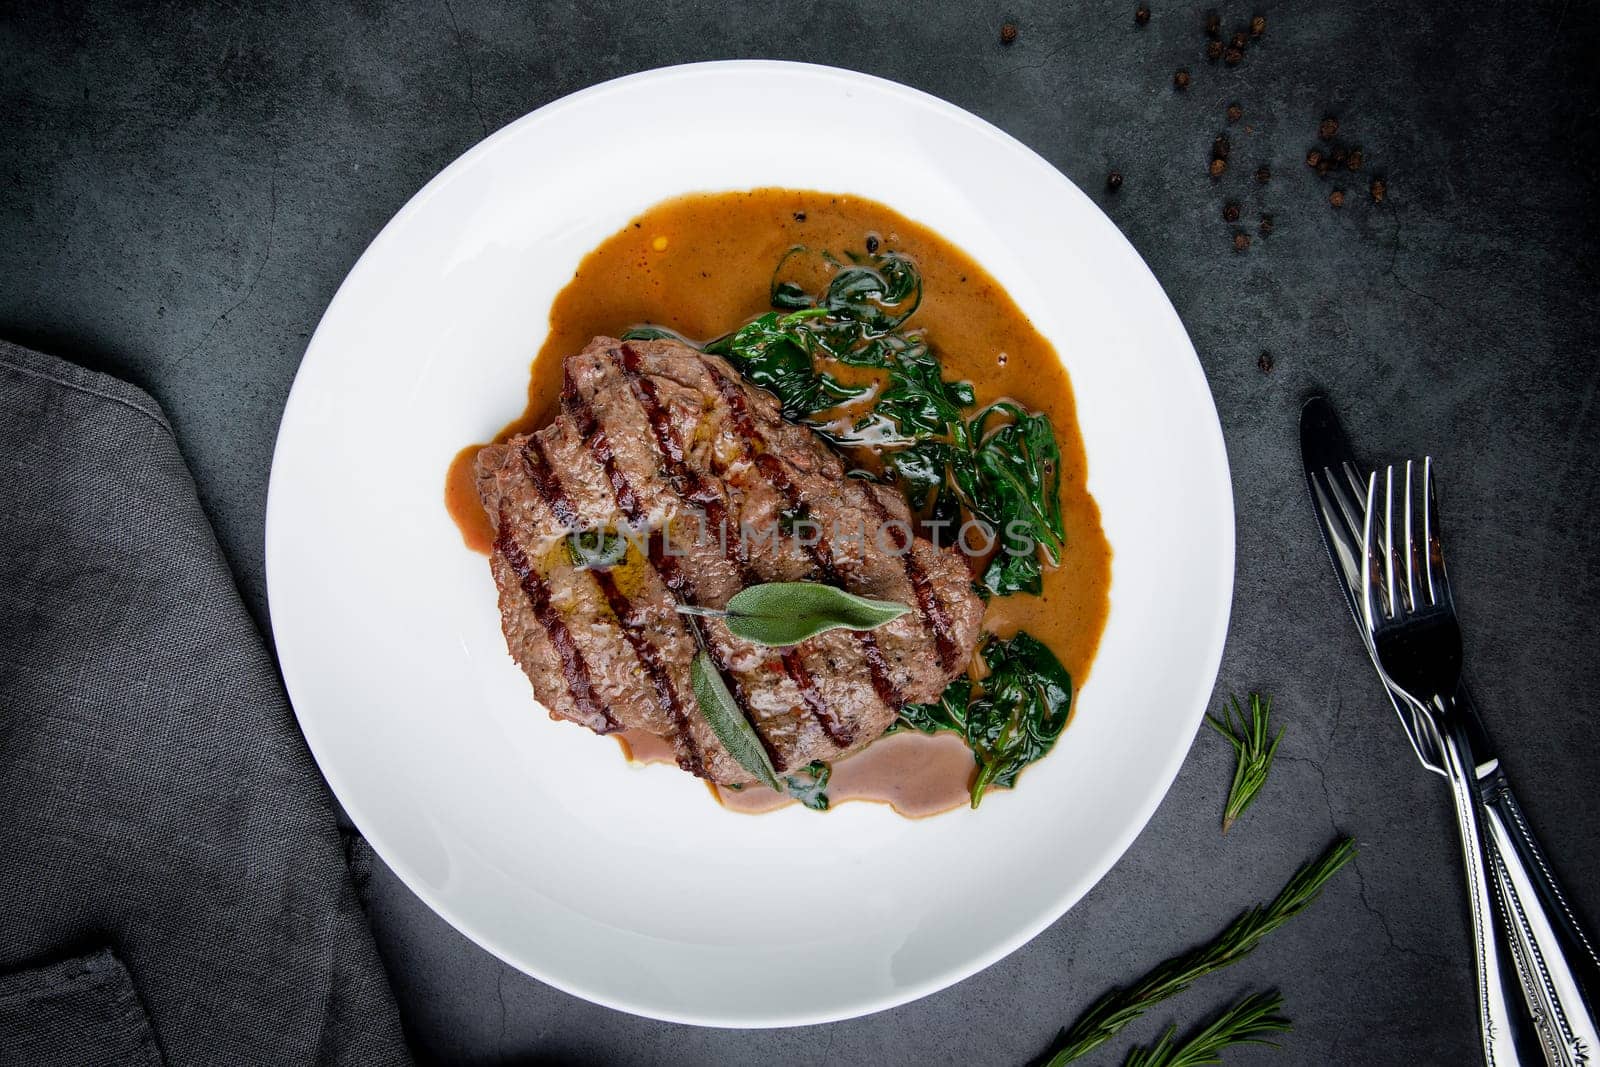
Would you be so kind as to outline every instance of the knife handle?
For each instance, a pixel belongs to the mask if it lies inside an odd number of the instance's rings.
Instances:
[[[1593,945],[1577,921],[1503,773],[1496,765],[1480,781],[1482,827],[1488,864],[1492,867],[1500,908],[1531,1016],[1551,1063],[1563,1065],[1584,1065],[1600,1046],[1600,1032],[1586,992],[1599,988],[1600,966]]]
[[[1452,715],[1437,723],[1428,715],[1429,726],[1438,734],[1460,839],[1473,940],[1479,1019],[1484,1057],[1487,1067],[1512,1067],[1521,1063],[1518,1037],[1528,1031],[1513,1011],[1510,976],[1506,971],[1507,960],[1502,956],[1495,918],[1494,889],[1478,817],[1480,809],[1470,749]]]

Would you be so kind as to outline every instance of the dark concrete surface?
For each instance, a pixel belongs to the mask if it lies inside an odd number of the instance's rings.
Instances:
[[[165,405],[253,611],[265,621],[261,520],[279,411],[310,333],[346,270],[393,212],[434,173],[491,130],[576,88],[643,68],[718,57],[781,57],[859,68],[939,94],[1016,134],[1092,193],[1150,263],[1189,328],[1213,388],[1227,438],[1238,509],[1238,590],[1218,692],[1269,689],[1289,732],[1261,803],[1224,839],[1216,828],[1232,755],[1204,731],[1167,800],[1127,856],[1078,907],[1026,947],[975,977],[911,1006],[835,1026],[750,1034],[668,1026],[586,1005],[511,971],[447,928],[380,866],[366,883],[369,906],[412,1039],[423,1054],[452,1062],[1023,1064],[1100,991],[1210,934],[1343,830],[1361,839],[1360,862],[1248,961],[1155,1012],[1131,1036],[1194,1020],[1248,989],[1281,988],[1296,1029],[1284,1041],[1292,1063],[1468,1063],[1477,1044],[1464,906],[1452,826],[1440,782],[1415,766],[1344,616],[1304,500],[1294,435],[1300,398],[1315,385],[1331,390],[1369,455],[1432,451],[1442,468],[1452,567],[1468,632],[1468,668],[1524,801],[1592,926],[1600,911],[1600,796],[1594,788],[1600,575],[1596,316],[1600,71],[1596,8],[1586,3],[1263,3],[1221,9],[1229,32],[1260,10],[1269,27],[1236,69],[1205,61],[1201,6],[1154,1],[1150,26],[1134,28],[1134,3],[883,3],[404,5],[6,4],[0,23],[0,334],[130,378]],[[1325,112],[1364,150],[1365,170],[1319,178],[1303,162]],[[1242,104],[1227,175],[1214,184],[1204,171],[1229,101]],[[1238,198],[1254,245],[1236,255],[1221,206]],[[1374,174],[1389,182],[1381,207],[1365,195]],[[1270,1050],[1245,1049],[1228,1062],[1269,1062]],[[1177,67],[1194,74],[1187,94],[1171,88]],[[1116,196],[1103,191],[1110,168],[1126,176]],[[1260,211],[1275,217],[1270,238],[1255,236]],[[1007,18],[1020,28],[1013,47],[998,43]]]

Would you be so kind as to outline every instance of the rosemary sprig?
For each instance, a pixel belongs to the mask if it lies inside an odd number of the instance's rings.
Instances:
[[[1226,1048],[1241,1044],[1261,1044],[1277,1047],[1276,1043],[1266,1039],[1269,1034],[1288,1031],[1291,1027],[1290,1021],[1277,1014],[1283,1006],[1282,995],[1274,992],[1256,994],[1243,998],[1180,1045],[1175,1043],[1176,1026],[1170,1027],[1153,1046],[1133,1049],[1124,1062],[1124,1067],[1199,1067],[1222,1063],[1219,1054]]]
[[[1187,989],[1195,980],[1243,959],[1262,939],[1301,912],[1315,900],[1325,883],[1356,855],[1355,842],[1343,837],[1315,860],[1300,869],[1269,904],[1253,906],[1237,917],[1211,942],[1162,963],[1132,987],[1112,989],[1092,1005],[1060,1039],[1059,1048],[1048,1061],[1048,1067],[1061,1067],[1100,1046],[1153,1006]]]
[[[1270,696],[1252,693],[1249,699],[1249,714],[1244,713],[1236,696],[1224,708],[1224,718],[1207,715],[1207,722],[1235,748],[1237,762],[1222,821],[1222,830],[1225,834],[1235,821],[1254,800],[1265,782],[1283,732],[1282,728],[1270,741],[1268,723],[1272,701]]]

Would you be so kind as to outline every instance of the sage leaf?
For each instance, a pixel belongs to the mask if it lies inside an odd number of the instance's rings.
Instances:
[[[781,793],[786,791],[757,734],[736,703],[709,654],[702,649],[691,662],[691,681],[700,710],[722,744],[738,763],[775,791]]]
[[[827,631],[842,628],[861,631],[876,629],[905,614],[910,609],[901,603],[868,599],[828,585],[808,582],[762,583],[743,589],[726,603],[725,623],[730,631],[741,638],[767,646],[790,646]]]

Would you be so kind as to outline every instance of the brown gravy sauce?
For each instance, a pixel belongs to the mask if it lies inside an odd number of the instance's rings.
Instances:
[[[696,340],[716,337],[769,309],[768,286],[775,265],[795,244],[829,251],[861,250],[868,235],[915,260],[923,278],[923,301],[908,325],[922,328],[950,377],[972,381],[979,406],[1006,397],[1050,416],[1062,455],[1060,496],[1067,546],[1060,566],[1046,571],[1042,596],[995,597],[984,616],[984,629],[1006,638],[1023,628],[1049,646],[1081,689],[1090,667],[1109,609],[1111,551],[1086,484],[1087,466],[1070,381],[1053,348],[988,272],[954,244],[878,202],[856,197],[770,187],[743,192],[688,195],[655,205],[587,255],[551,306],[549,335],[533,360],[525,410],[493,437],[496,442],[546,425],[557,413],[564,358],[598,335],[615,336],[639,323],[658,323]],[[909,816],[929,815],[965,804],[974,764],[959,737],[896,732],[834,765],[828,791],[831,804],[850,799],[878,800]],[[469,548],[487,554],[493,537],[477,496],[472,462],[481,443],[462,448],[449,466],[445,503]],[[762,811],[794,802],[752,787],[740,792],[712,788],[724,805],[738,811]],[[620,739],[630,758],[648,763],[665,751],[636,736]]]
[[[849,801],[866,801],[887,804],[904,817],[923,818],[970,804],[970,787],[975,768],[972,753],[963,740],[950,732],[930,736],[904,729],[879,739],[864,749],[833,764],[826,791],[830,807]],[[726,809],[748,814],[762,814],[799,803],[760,785],[751,785],[735,790],[707,783],[709,790]],[[637,764],[676,764],[671,743],[645,732],[624,731],[614,734],[626,758]]]

